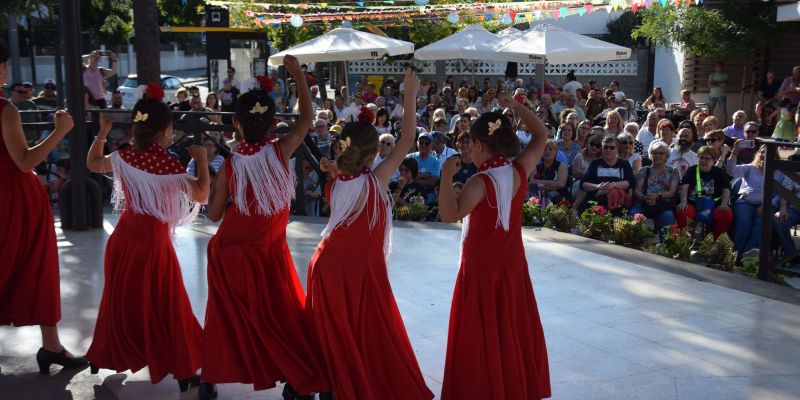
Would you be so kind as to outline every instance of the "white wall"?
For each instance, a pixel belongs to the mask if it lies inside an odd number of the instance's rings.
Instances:
[[[586,14],[582,17],[578,15],[572,15],[565,18],[560,18],[556,21],[551,18],[543,19],[539,21],[533,20],[531,24],[533,26],[540,24],[548,24],[580,34],[594,35],[607,33],[606,24],[612,20],[619,18],[622,12],[615,12],[607,13],[602,7],[596,7],[594,11],[590,14]]]
[[[656,51],[654,64],[654,86],[661,86],[664,97],[671,102],[676,102],[680,100],[680,92],[682,89],[682,85],[684,74],[684,51],[679,49],[665,48],[657,48]],[[652,89],[648,87],[648,91]]]

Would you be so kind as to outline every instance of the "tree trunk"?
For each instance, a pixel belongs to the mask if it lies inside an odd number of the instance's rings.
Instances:
[[[139,85],[155,82],[160,82],[160,76],[161,72],[160,63],[160,33],[158,23],[158,10],[156,0],[137,0],[133,1],[134,21],[134,30],[135,34],[134,47],[136,55],[136,67],[138,78]]]

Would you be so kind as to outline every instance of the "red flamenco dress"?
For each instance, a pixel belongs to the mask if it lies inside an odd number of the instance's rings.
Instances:
[[[0,325],[26,326],[31,325],[55,326],[61,317],[60,308],[59,266],[53,215],[47,191],[34,172],[22,172],[14,163],[9,154],[0,129],[0,173],[3,177],[4,187],[0,192],[0,262]],[[0,115],[9,102],[0,97]]]
[[[117,224],[107,243],[104,264],[104,287],[93,339],[86,357],[96,367],[121,371],[130,370],[135,372],[147,366],[152,383],[158,383],[170,372],[177,379],[185,379],[195,375],[201,364],[202,330],[193,313],[183,282],[180,266],[170,238],[175,225],[190,221],[195,217],[200,205],[191,201],[191,178],[176,158],[171,157],[156,143],[145,151],[137,151],[131,147],[112,153],[111,158],[114,176],[114,193],[112,200],[116,209],[124,208]]]
[[[546,345],[529,274],[521,234],[521,211],[525,194],[527,177],[522,166],[500,157],[490,160],[482,166],[478,174],[486,189],[486,198],[476,206],[464,221],[461,264],[456,283],[451,310],[442,395],[442,400],[479,399],[504,399],[527,400],[550,397],[551,393]],[[517,172],[521,183],[517,192],[513,194],[513,176]]]
[[[237,147],[236,152],[224,165],[233,203],[226,211],[222,223],[208,244],[208,282],[209,290],[204,333],[202,381],[214,383],[252,383],[256,390],[273,388],[280,379],[288,381],[299,394],[330,390],[319,362],[318,350],[314,349],[304,312],[305,298],[286,240],[290,201],[294,194],[294,177],[284,163],[279,144],[265,140],[256,144],[244,143]]]
[[[331,206],[331,215],[322,240],[310,262],[308,277],[308,294],[306,308],[312,319],[313,330],[318,336],[335,398],[339,400],[430,400],[434,394],[427,388],[409,340],[388,279],[387,260],[391,239],[391,207],[378,179],[367,168],[357,175],[339,177],[326,187],[326,196]]]

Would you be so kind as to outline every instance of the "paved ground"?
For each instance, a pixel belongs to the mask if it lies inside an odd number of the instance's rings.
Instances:
[[[666,259],[547,231],[525,230],[525,245],[549,349],[554,399],[800,399],[800,309],[797,295],[789,289],[682,263],[669,263]],[[457,269],[459,231],[445,224],[411,225],[396,224],[394,250],[390,263],[390,278],[411,340],[430,388],[438,395],[441,389],[449,307]],[[91,375],[88,370],[61,372],[54,367],[50,378],[37,375],[34,356],[39,344],[39,329],[1,327],[0,332],[0,399],[195,399],[195,389],[180,397],[175,382],[168,378],[156,386],[149,383],[147,372]],[[63,342],[75,352],[84,352],[90,343],[102,287],[102,256],[105,242],[115,220],[109,215],[105,230],[82,232],[59,232],[63,320],[60,326]],[[205,248],[215,225],[201,224],[178,231],[176,246],[183,268],[185,283],[198,318],[203,319],[207,289],[205,277]],[[288,233],[301,280],[305,282],[306,266],[322,229],[321,220],[306,219],[290,223]],[[221,385],[220,392],[222,399],[280,399],[280,389],[253,392],[248,385]]]

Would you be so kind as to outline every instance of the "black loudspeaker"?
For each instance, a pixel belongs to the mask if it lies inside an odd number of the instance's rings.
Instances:
[[[217,6],[208,6],[208,4],[205,8],[205,26],[210,27],[230,27],[229,18],[229,14],[228,9],[223,7]]]

